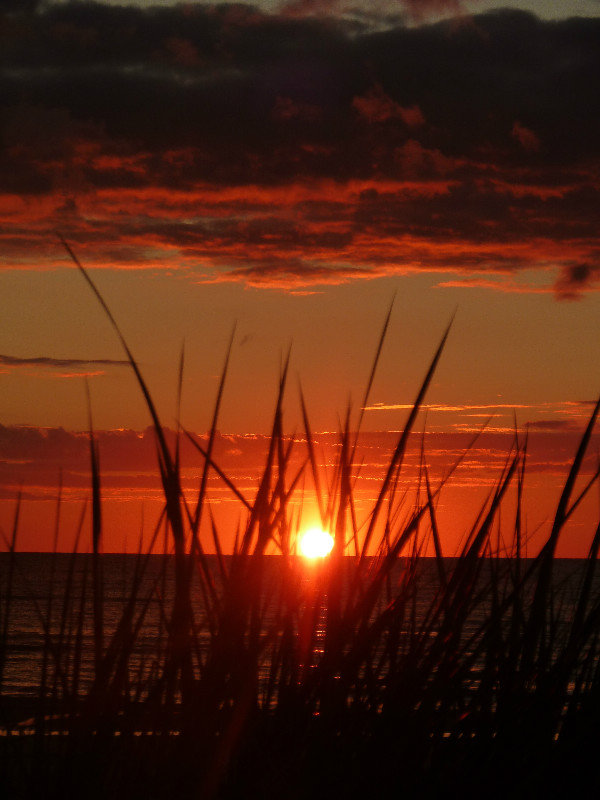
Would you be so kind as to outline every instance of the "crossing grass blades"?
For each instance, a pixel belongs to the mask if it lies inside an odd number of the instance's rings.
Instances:
[[[137,555],[121,617],[109,636],[105,631],[103,583],[101,473],[97,443],[90,423],[91,512],[82,512],[60,604],[50,598],[36,609],[44,644],[38,696],[24,706],[3,690],[3,674],[10,659],[21,501],[17,499],[12,530],[3,533],[9,554],[0,610],[0,739],[0,790],[6,798],[318,798],[338,793],[351,797],[551,797],[581,791],[589,780],[598,787],[595,753],[600,715],[600,595],[595,575],[600,536],[600,525],[590,533],[591,544],[566,620],[555,573],[557,544],[570,517],[598,481],[599,471],[585,482],[580,473],[600,405],[596,405],[572,461],[544,546],[535,559],[524,559],[523,501],[528,436],[516,434],[504,467],[458,554],[444,553],[436,515],[437,499],[458,463],[436,485],[429,475],[425,452],[410,504],[400,481],[409,438],[447,340],[448,328],[437,348],[366,519],[357,521],[353,492],[358,433],[350,429],[349,413],[340,431],[337,463],[327,476],[319,467],[306,404],[301,396],[304,445],[283,435],[282,404],[289,365],[282,368],[267,456],[255,496],[248,501],[215,461],[214,446],[229,360],[227,353],[206,446],[181,428],[174,446],[166,433],[139,368],[109,308],[68,243],[63,244],[106,313],[126,353],[152,419],[165,505],[149,546]],[[309,479],[324,528],[334,534],[334,549],[307,591],[296,554],[293,502]],[[211,473],[226,483],[246,516],[232,555],[225,555],[206,492]],[[180,441],[184,437],[201,453],[204,465],[197,494],[191,499],[181,488]],[[159,602],[161,627],[153,652],[141,661],[133,656],[151,601]],[[508,552],[500,552],[493,533],[508,494],[517,500]],[[83,638],[91,615],[94,654],[92,682],[81,682]],[[164,566],[148,588],[149,555],[166,530]],[[367,403],[390,318],[389,308],[361,407]],[[91,514],[92,537],[89,557],[76,554]],[[304,447],[302,469],[292,468],[292,448]],[[193,592],[201,592],[203,615],[194,611]],[[422,558],[427,540],[433,542],[435,560]],[[172,570],[173,593],[165,594],[166,569]],[[26,715],[30,736],[14,736]],[[199,534],[210,529],[212,556]],[[83,578],[77,584],[73,575],[84,559]],[[279,554],[274,575],[270,551]],[[424,572],[430,585],[423,601]]]

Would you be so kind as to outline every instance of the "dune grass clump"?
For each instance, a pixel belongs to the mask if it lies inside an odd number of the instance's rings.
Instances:
[[[599,471],[581,488],[578,479],[600,405],[596,405],[572,461],[545,544],[534,559],[524,558],[523,500],[528,436],[516,433],[503,469],[458,554],[444,553],[435,510],[439,497],[459,462],[437,483],[432,482],[424,450],[415,489],[409,496],[400,483],[408,441],[449,334],[442,336],[366,519],[357,519],[353,490],[358,433],[350,429],[349,414],[340,433],[337,463],[327,477],[319,469],[307,408],[302,397],[305,451],[300,469],[291,467],[294,444],[283,432],[282,405],[288,368],[282,370],[266,460],[254,499],[246,499],[214,460],[214,445],[229,356],[225,362],[206,447],[181,428],[171,448],[142,374],[107,306],[69,246],[65,245],[105,310],[122,343],[152,417],[165,505],[148,547],[134,558],[119,619],[106,625],[100,461],[90,422],[91,554],[77,554],[87,511],[82,513],[73,554],[62,560],[62,601],[57,603],[54,573],[46,605],[36,607],[42,639],[39,693],[25,705],[3,691],[3,676],[11,657],[11,623],[14,613],[20,501],[6,542],[8,551],[0,609],[1,788],[7,797],[302,798],[339,794],[363,796],[555,796],[595,779],[594,752],[600,709],[600,597],[596,577],[600,527],[591,532],[590,553],[565,592],[557,578],[556,545],[569,518],[598,481]],[[297,518],[291,506],[306,476],[311,481],[322,527],[334,536],[333,551],[307,580],[296,553]],[[231,554],[225,554],[206,491],[211,473],[225,482],[246,514]],[[190,498],[181,488],[180,439],[185,436],[203,456],[204,465],[196,497]],[[493,534],[509,492],[516,501],[509,546],[501,551]],[[362,406],[366,406],[389,320],[388,312]],[[83,680],[86,640],[92,641],[91,678]],[[151,556],[161,539],[168,557]],[[422,557],[430,541],[436,557]],[[149,617],[154,617],[152,639],[147,634]]]

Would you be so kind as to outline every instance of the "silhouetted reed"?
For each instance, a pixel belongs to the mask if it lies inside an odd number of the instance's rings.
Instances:
[[[336,468],[326,477],[318,464],[307,406],[301,397],[306,452],[300,469],[291,467],[294,442],[284,435],[281,411],[289,363],[282,370],[266,461],[254,499],[249,502],[215,461],[214,444],[229,358],[227,354],[206,447],[180,427],[172,449],[139,368],[105,302],[67,243],[67,250],[101,303],[125,350],[152,417],[165,505],[147,547],[139,550],[120,617],[109,636],[104,624],[101,467],[90,418],[92,548],[89,557],[76,554],[86,511],[82,513],[64,583],[62,604],[36,608],[44,643],[39,695],[28,704],[2,693],[1,782],[9,797],[141,797],[306,798],[338,793],[381,796],[554,796],[596,778],[593,749],[600,711],[600,595],[595,579],[600,532],[597,527],[569,609],[555,577],[556,545],[569,518],[598,480],[598,473],[575,491],[600,404],[596,404],[570,468],[547,539],[536,558],[524,559],[523,500],[527,437],[516,432],[503,469],[458,554],[444,553],[436,515],[437,500],[459,462],[436,484],[432,483],[424,450],[412,500],[399,484],[408,442],[450,330],[441,339],[366,519],[357,519],[352,487],[359,430],[351,431],[349,413],[341,429]],[[334,535],[333,553],[305,579],[296,555],[297,519],[291,504],[309,478],[323,528]],[[211,471],[226,483],[247,515],[231,554],[225,554],[206,490]],[[6,544],[9,555],[0,608],[0,685],[8,661],[21,499]],[[205,461],[197,496],[192,499],[181,490],[180,439],[185,435]],[[509,491],[517,501],[507,553],[494,544],[494,530]],[[159,621],[153,647],[140,658],[135,650],[151,603],[157,603]],[[88,608],[92,608],[93,680],[82,682],[83,643]],[[150,554],[162,540],[165,556],[148,584]],[[362,405],[366,406],[389,320],[388,312]],[[192,593],[201,593],[203,614],[195,613]],[[83,566],[78,584],[74,578],[78,558]],[[422,557],[430,540],[435,558]],[[172,568],[173,592],[165,588]]]

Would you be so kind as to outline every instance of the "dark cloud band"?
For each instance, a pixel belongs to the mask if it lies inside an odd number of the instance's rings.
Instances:
[[[0,355],[0,365],[19,367],[32,367],[65,368],[86,368],[116,366],[125,366],[130,363],[125,360],[103,359],[62,359],[44,356],[24,358],[6,355]]]
[[[592,211],[600,202],[600,19],[544,22],[525,12],[504,11],[415,27],[404,26],[399,18],[344,17],[306,18],[288,13],[266,14],[249,6],[118,7],[89,2],[33,7],[33,3],[3,14],[0,55],[0,241],[6,266],[55,266],[60,256],[47,245],[58,226],[91,266],[183,268],[198,280],[235,280],[259,286],[292,289],[416,270],[495,274],[501,281],[524,268],[555,266],[555,294],[570,300],[598,286],[597,224]],[[403,3],[414,10],[458,3]]]

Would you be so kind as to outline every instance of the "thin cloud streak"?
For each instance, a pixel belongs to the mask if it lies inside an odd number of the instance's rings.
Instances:
[[[19,357],[4,355],[0,355],[0,364],[17,367],[21,366],[26,367],[33,367],[37,366],[55,368],[77,367],[110,366],[128,366],[129,362],[125,360],[107,359],[90,359],[58,358],[45,356],[31,357]]]
[[[64,486],[87,490],[89,486],[89,437],[87,432],[75,432],[62,429],[0,425],[0,489],[4,496],[23,488],[56,486],[58,472],[62,470]],[[103,489],[121,492],[150,488],[160,496],[160,480],[156,464],[154,431],[147,429],[143,431],[124,430],[96,431],[103,471]],[[264,435],[218,434],[215,441],[214,459],[230,478],[250,493],[255,491],[269,445],[269,437]],[[580,430],[577,426],[557,425],[551,420],[540,420],[529,435],[528,472],[532,476],[538,473],[564,473],[579,442]],[[355,474],[363,487],[382,478],[389,458],[397,443],[398,433],[393,431],[365,432],[361,434],[357,452]],[[468,453],[465,463],[469,475],[476,468],[488,480],[491,470],[501,470],[514,437],[514,428],[497,426],[485,430]],[[473,426],[457,424],[452,430],[429,432],[425,439],[425,454],[433,474],[440,476],[471,443]],[[182,482],[185,490],[196,491],[198,471],[203,465],[202,456],[184,439],[181,443]],[[339,445],[339,434],[333,433],[314,433],[314,444],[323,470],[327,470]],[[412,434],[406,457],[404,478],[412,480],[418,475],[421,453],[421,434]],[[305,445],[301,438],[295,438],[291,458],[294,464],[301,465],[305,456]],[[596,468],[595,456],[591,455],[586,459],[584,471],[588,473]],[[211,477],[211,491],[220,491],[224,488],[217,475]],[[167,430],[166,437],[174,444],[175,432]],[[201,443],[206,436],[192,434]],[[595,433],[593,451],[599,439]],[[468,479],[468,475],[459,476],[460,480]]]
[[[5,355],[0,355],[0,374],[9,374],[15,370],[23,371],[30,377],[41,379],[59,379],[92,378],[106,375],[106,368],[129,366],[129,362],[124,360],[110,359],[92,359],[58,358],[45,356],[29,357],[20,357]]]
[[[424,410],[436,412],[495,411],[510,411],[520,409],[526,409],[534,411],[551,410],[556,413],[583,416],[589,414],[588,408],[593,401],[562,401],[558,402],[526,403],[502,403],[450,405],[440,404],[425,404],[421,406]],[[365,407],[364,411],[378,411],[409,410],[413,408],[412,404],[389,404],[378,402]],[[468,415],[472,416],[482,416],[480,415]]]

